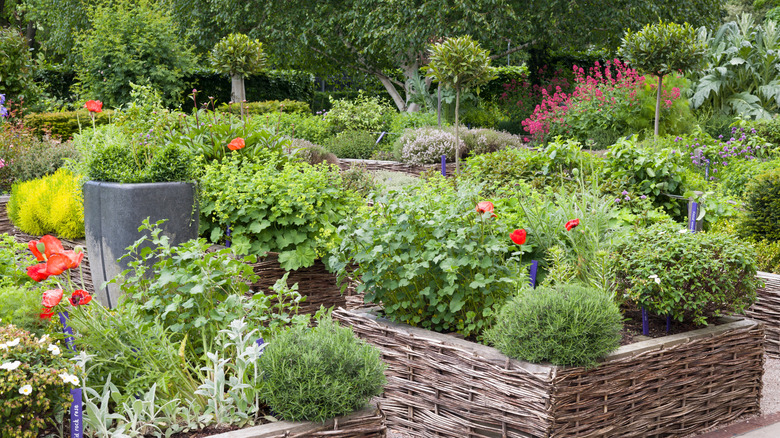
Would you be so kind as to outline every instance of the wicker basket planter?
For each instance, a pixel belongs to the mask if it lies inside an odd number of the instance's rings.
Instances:
[[[346,416],[336,418],[323,423],[303,422],[280,422],[267,424],[210,436],[209,438],[314,438],[322,437],[337,438],[381,438],[386,436],[385,416],[380,409],[374,405]]]
[[[764,282],[765,286],[757,291],[757,302],[747,310],[746,315],[755,320],[765,322],[766,341],[765,346],[766,354],[771,357],[780,358],[780,275],[763,272],[758,272],[757,277],[761,278]]]
[[[593,369],[534,364],[510,359],[495,349],[451,336],[387,321],[366,310],[349,311],[339,308],[333,316],[343,324],[350,324],[359,337],[379,347],[388,366],[386,386],[382,404],[390,428],[408,431],[415,436],[470,437],[637,437],[681,436],[759,412],[763,370],[763,325],[753,320],[730,318],[722,325],[623,346]]]

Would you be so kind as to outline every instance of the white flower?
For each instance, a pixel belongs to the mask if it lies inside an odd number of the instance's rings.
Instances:
[[[42,343],[46,342],[47,339],[48,341],[48,334],[44,334],[37,342],[38,343]]]
[[[20,338],[17,338],[12,341],[8,342],[7,345],[9,347],[13,347],[19,344],[20,342]]]
[[[660,284],[661,283],[661,279],[655,274],[653,274],[648,277],[648,278],[652,279],[658,284]]]
[[[6,362],[1,365],[0,364],[0,369],[8,370],[10,371],[14,370],[20,366],[22,362],[18,361],[13,361],[15,362]]]
[[[57,356],[61,354],[60,349],[57,345],[51,344],[49,344],[48,349],[54,356]]]
[[[688,231],[688,229],[684,229],[686,228],[679,230],[678,233],[683,234],[687,233]]]
[[[21,387],[20,386],[19,393],[23,395],[27,395],[31,394],[32,390],[31,384],[30,386],[29,384]]]
[[[0,343],[0,350],[7,350],[9,348],[7,344],[6,343],[2,343],[1,345]]]
[[[74,385],[78,386],[80,382],[77,376],[67,373],[57,375],[61,378],[62,378],[64,383],[70,383]]]

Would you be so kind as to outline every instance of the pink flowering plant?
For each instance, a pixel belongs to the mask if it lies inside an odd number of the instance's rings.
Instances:
[[[582,141],[587,141],[593,132],[604,131],[612,132],[614,137],[642,131],[651,127],[657,82],[654,78],[645,77],[618,59],[606,60],[603,65],[597,61],[587,70],[576,65],[573,66],[575,86],[573,92],[567,93],[560,87],[556,87],[555,92],[551,93],[546,89],[541,90],[544,98],[530,117],[522,122],[523,128],[539,142],[558,135],[576,138]],[[662,91],[662,116],[669,117],[672,113],[681,111],[679,107],[675,107],[675,102],[686,102],[681,97],[681,87],[685,86],[685,79],[678,77],[664,83]]]

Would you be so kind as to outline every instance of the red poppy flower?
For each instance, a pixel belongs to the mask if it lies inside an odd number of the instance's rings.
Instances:
[[[494,206],[492,202],[488,201],[482,201],[477,204],[476,209],[476,211],[480,214],[484,214],[482,213],[488,212],[492,213],[494,210]]]
[[[56,253],[49,257],[46,263],[46,273],[51,276],[61,275],[65,270],[69,269],[71,262],[69,258],[64,254],[60,253]]]
[[[27,268],[27,273],[34,281],[39,282],[45,280],[50,276],[47,272],[47,263],[41,263]]]
[[[575,219],[568,221],[565,225],[566,230],[569,231],[574,228],[578,226],[580,224],[580,220],[578,219]]]
[[[72,269],[78,267],[82,260],[83,260],[84,254],[82,251],[77,252],[72,250],[68,250],[61,253],[55,254],[62,256],[66,258],[66,263],[67,269]]]
[[[92,299],[91,295],[85,290],[77,289],[73,293],[69,299],[69,302],[74,306],[85,305],[89,303]]]
[[[28,242],[28,247],[38,261],[45,261],[45,257],[44,256],[39,249],[38,246],[41,242],[36,240],[31,240],[33,241]]]
[[[85,104],[85,106],[88,110],[89,112],[93,112],[98,113],[102,112],[102,105],[103,105],[101,101],[92,100],[88,100]]]
[[[42,319],[50,320],[54,314],[54,313],[51,308],[44,308],[42,312],[39,314],[39,318]]]
[[[59,304],[63,296],[63,289],[54,289],[52,290],[48,290],[43,293],[42,300],[42,305],[48,308],[52,308]]]
[[[49,235],[44,235],[39,241],[45,245],[45,254],[44,254],[47,259],[53,254],[58,253],[62,253],[65,251],[63,246],[61,242],[56,237]]]
[[[523,245],[526,241],[527,234],[526,230],[522,229],[515,229],[510,235],[511,240],[516,244],[519,245]]]
[[[231,150],[237,150],[241,149],[245,147],[245,140],[242,138],[238,137],[234,139],[228,144],[228,148]]]

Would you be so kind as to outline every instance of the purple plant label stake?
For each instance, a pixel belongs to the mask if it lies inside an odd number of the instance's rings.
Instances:
[[[710,163],[708,162],[706,163],[705,172],[705,180],[708,181],[709,179],[709,175]]]
[[[643,305],[641,309],[642,321],[642,327],[644,337],[649,335],[649,326],[648,321],[647,312],[644,306]]]
[[[71,395],[73,399],[70,410],[71,438],[83,438],[82,403],[82,388],[77,388],[70,391]],[[67,311],[57,313],[63,326],[63,332],[67,335],[65,341],[68,348],[75,352],[75,348],[73,344],[73,329],[67,323],[69,315]]]
[[[82,388],[71,389],[70,393],[73,399],[70,410],[71,416],[70,428],[71,438],[83,438],[82,400]]]
[[[382,131],[380,135],[375,144],[377,147],[382,140],[386,133],[386,132]]]
[[[538,261],[534,260],[531,261],[530,270],[530,285],[534,290],[536,286],[537,277],[538,265]]]
[[[668,333],[670,332],[671,324],[671,317],[672,316],[668,315],[666,317],[666,333]]]
[[[256,344],[260,347],[261,347],[264,345],[264,341],[263,338],[259,338],[256,340]],[[261,350],[259,354],[259,356],[262,356],[264,350]]]
[[[231,235],[231,229],[229,224],[226,229],[226,234],[227,238],[225,244],[226,247],[229,248],[231,247],[231,241],[229,238]]]
[[[696,219],[698,215],[698,203],[694,202],[693,202],[691,206],[691,211],[689,219],[689,228],[691,232],[695,232],[696,230]]]
[[[442,175],[446,177],[446,155],[441,155],[441,171]]]

